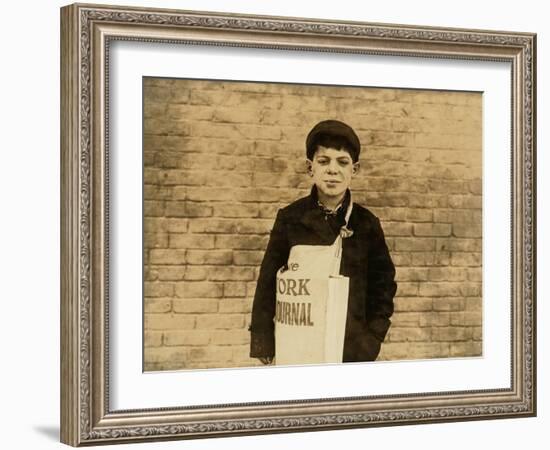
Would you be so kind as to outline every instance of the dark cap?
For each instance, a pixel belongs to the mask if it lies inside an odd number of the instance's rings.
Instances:
[[[320,122],[312,128],[306,139],[306,154],[308,159],[312,159],[319,145],[326,146],[333,146],[337,144],[338,148],[345,147],[349,152],[354,162],[358,161],[360,150],[360,142],[358,137],[351,127],[344,123],[336,120],[326,120]]]

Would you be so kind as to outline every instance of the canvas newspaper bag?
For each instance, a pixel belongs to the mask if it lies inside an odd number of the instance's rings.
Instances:
[[[340,275],[343,238],[349,237],[353,233],[346,227],[354,204],[350,201],[345,220],[346,224],[342,229],[333,244],[329,246],[296,245],[291,248],[287,266],[278,270],[276,283],[275,346],[275,364],[282,365],[325,363],[338,363],[342,361],[349,288],[349,278]]]

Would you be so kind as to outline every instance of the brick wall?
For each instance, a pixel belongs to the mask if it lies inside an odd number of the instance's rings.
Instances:
[[[351,184],[355,201],[368,207],[380,217],[397,271],[398,288],[393,323],[380,354],[380,360],[468,356],[480,355],[482,343],[481,256],[482,211],[481,94],[397,89],[356,88],[144,78],[144,309],[145,370],[248,366],[262,364],[248,357],[250,312],[258,270],[277,209],[310,192],[309,178],[305,174],[304,137],[315,123],[331,117],[352,125],[362,142],[361,171]]]

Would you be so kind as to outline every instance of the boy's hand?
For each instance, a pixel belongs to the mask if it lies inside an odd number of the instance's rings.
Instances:
[[[269,356],[270,357],[263,357],[257,358],[265,365],[267,365],[272,364],[273,360],[273,357]]]

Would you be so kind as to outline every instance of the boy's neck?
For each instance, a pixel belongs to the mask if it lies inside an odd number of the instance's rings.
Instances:
[[[318,189],[317,193],[319,202],[321,203],[327,208],[333,211],[343,202],[346,194],[346,192],[344,192],[341,196],[337,197],[330,197],[323,195]]]

